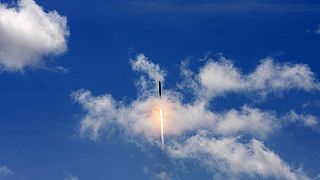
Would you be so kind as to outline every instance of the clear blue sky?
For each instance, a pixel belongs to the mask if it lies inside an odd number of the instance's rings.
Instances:
[[[197,161],[189,160],[175,160],[162,153],[157,146],[145,144],[148,148],[144,150],[133,143],[129,142],[117,131],[103,135],[96,142],[79,135],[80,122],[86,113],[70,94],[81,89],[89,90],[95,96],[111,93],[114,99],[130,102],[137,98],[137,90],[134,82],[139,76],[131,70],[129,60],[141,52],[167,72],[165,88],[175,89],[179,78],[179,63],[187,57],[190,61],[190,68],[196,72],[206,63],[198,59],[208,56],[216,57],[215,53],[223,53],[244,74],[252,73],[264,57],[273,57],[277,63],[288,62],[295,64],[307,64],[315,75],[316,79],[320,79],[320,34],[315,33],[320,20],[320,1],[264,1],[260,0],[232,1],[143,1],[127,1],[91,0],[93,1],[38,0],[35,2],[47,11],[55,10],[61,15],[66,16],[70,33],[67,44],[68,50],[59,56],[41,57],[52,66],[61,66],[68,70],[68,73],[50,71],[42,68],[24,70],[24,72],[1,72],[0,80],[0,165],[6,165],[14,174],[1,176],[0,179],[50,180],[63,179],[72,174],[82,180],[123,179],[155,179],[162,163],[173,179],[212,179],[213,172]],[[263,141],[265,146],[276,154],[293,169],[301,168],[311,178],[317,179],[320,169],[320,133],[319,128],[312,129],[300,123],[287,123]],[[237,108],[244,104],[248,104],[263,110],[271,110],[281,116],[293,109],[298,113],[320,117],[320,90],[308,91],[291,90],[279,95],[270,95],[267,101],[260,103],[253,102],[252,98],[234,94],[227,95],[217,98],[210,106],[222,111],[231,107]],[[0,0],[1,3],[9,3],[12,1]],[[186,95],[186,101],[192,99]],[[240,174],[237,178],[246,178]]]

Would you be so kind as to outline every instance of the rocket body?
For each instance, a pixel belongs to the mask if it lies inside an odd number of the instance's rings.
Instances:
[[[160,80],[158,84],[159,86],[159,95],[161,99],[161,82]]]

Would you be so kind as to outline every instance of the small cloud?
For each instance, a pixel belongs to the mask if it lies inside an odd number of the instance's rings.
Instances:
[[[53,68],[49,67],[45,69],[47,70],[58,73],[64,73],[65,74],[69,72],[70,71],[66,68],[62,66],[54,66],[56,67],[51,67]]]
[[[67,174],[65,178],[63,179],[66,180],[78,180],[80,179],[76,176],[71,174]]]
[[[315,34],[320,34],[320,23],[315,30],[315,32],[314,30]]]
[[[317,127],[318,123],[318,118],[315,116],[308,114],[297,114],[295,111],[291,110],[286,117],[289,121],[296,122],[300,122],[305,126],[313,128]]]
[[[171,179],[169,174],[167,172],[163,171],[159,172],[156,176],[159,180],[170,180]]]
[[[307,107],[314,108],[320,108],[320,101],[318,98],[317,100],[309,101],[305,101],[302,105],[303,108],[309,108]]]
[[[149,168],[145,166],[142,168],[142,172],[145,174],[148,174],[149,172]]]
[[[136,58],[137,59],[133,59],[129,62],[131,63],[132,70],[145,73],[153,80],[157,82],[158,81],[164,81],[165,73],[165,72],[161,70],[159,65],[152,62],[143,54],[139,54]]]
[[[69,32],[67,24],[67,18],[57,13],[59,12],[53,11],[45,12],[42,7],[37,4],[34,0],[19,0],[16,7],[11,7],[6,4],[0,3],[0,65],[2,70],[7,71],[22,71],[28,67],[30,68],[45,67],[46,65],[44,58],[48,56],[55,56],[63,54],[67,49],[67,39],[69,35]]]
[[[0,166],[0,176],[5,176],[14,175],[13,171],[6,166]]]

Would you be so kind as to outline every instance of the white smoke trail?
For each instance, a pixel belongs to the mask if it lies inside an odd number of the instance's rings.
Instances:
[[[163,123],[162,108],[160,108],[160,119],[161,133],[161,149],[164,149],[164,132]]]

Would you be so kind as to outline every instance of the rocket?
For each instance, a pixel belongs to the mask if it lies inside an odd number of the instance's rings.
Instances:
[[[161,99],[161,83],[160,80],[158,84],[159,88],[159,95]]]
[[[161,103],[160,105],[160,120],[161,136],[161,150],[165,149],[164,148],[164,134],[163,121],[162,112]],[[161,81],[158,82],[158,88],[160,89],[158,89],[160,100],[161,102]]]

